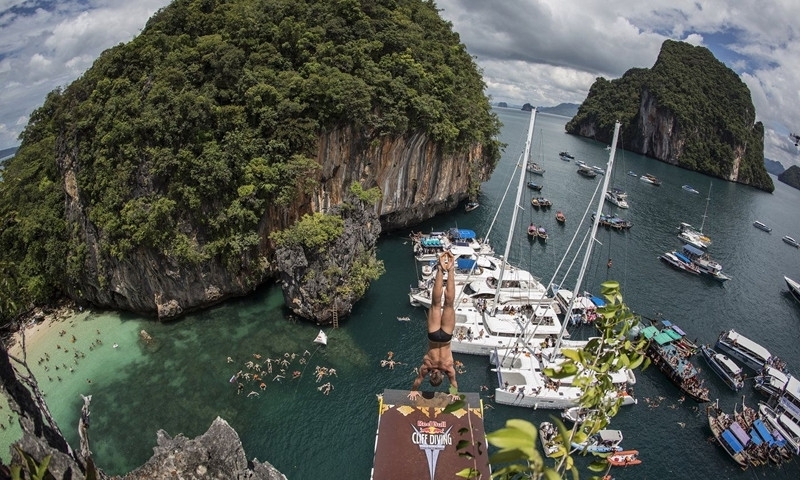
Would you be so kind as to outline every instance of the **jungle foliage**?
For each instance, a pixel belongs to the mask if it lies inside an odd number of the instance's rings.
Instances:
[[[65,219],[65,203],[79,201],[97,238],[101,258],[124,262],[136,249],[152,249],[179,262],[197,263],[216,258],[235,269],[259,247],[257,227],[270,208],[285,208],[316,185],[316,141],[320,132],[349,124],[375,138],[424,131],[447,153],[457,153],[482,143],[485,160],[492,168],[499,157],[499,122],[486,98],[481,73],[450,24],[441,19],[433,2],[417,0],[177,0],[154,15],[139,36],[104,52],[84,75],[64,89],[54,91],[32,115],[16,156],[7,163],[0,187],[0,318],[7,319],[35,304],[46,302],[79,280],[88,245],[80,230]],[[65,170],[75,170],[76,178],[63,178]]]
[[[663,45],[657,60],[652,69],[638,68],[632,69],[616,80],[597,79],[575,117],[566,126],[567,133],[578,134],[582,125],[593,124],[597,127],[597,140],[610,141],[616,119],[623,123],[622,138],[626,138],[629,145],[634,144],[643,136],[641,125],[649,120],[640,118],[642,99],[649,94],[656,100],[659,110],[674,116],[676,120],[674,134],[682,136],[686,143],[677,165],[721,178],[728,178],[733,170],[735,155],[734,146],[744,146],[745,152],[738,169],[738,181],[769,191],[775,188],[764,166],[763,146],[764,132],[763,125],[757,120],[749,89],[736,73],[715,58],[709,49],[667,39]]]

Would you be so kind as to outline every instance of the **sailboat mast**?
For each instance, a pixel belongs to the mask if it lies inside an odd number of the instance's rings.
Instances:
[[[710,182],[709,186],[709,190],[707,196],[707,201],[704,214],[702,218],[701,227],[700,226],[700,231],[701,235],[703,233],[704,225],[707,215],[708,208],[710,200],[710,192],[712,187],[712,183]]]
[[[575,301],[579,294],[581,286],[593,248],[602,210],[607,189],[610,182],[617,144],[621,123],[616,121],[612,144],[610,152],[602,189],[598,198],[597,208],[592,224],[589,240],[577,279],[575,288],[572,295],[562,327],[562,329],[557,339],[552,355],[559,351],[565,330]]]
[[[522,159],[521,172],[515,201],[512,213],[509,231],[503,257],[503,264],[499,274],[498,285],[495,295],[495,305],[498,305],[499,294],[503,279],[503,275],[510,251],[514,231],[516,224],[518,209],[522,208],[520,202],[525,180],[525,173],[527,169],[528,158],[530,153],[531,145],[536,113],[536,108],[532,108],[527,138],[525,146],[525,150]]]

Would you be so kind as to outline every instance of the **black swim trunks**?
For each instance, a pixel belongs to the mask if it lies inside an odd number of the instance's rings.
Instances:
[[[447,333],[440,328],[439,330],[432,332],[428,332],[428,337],[429,341],[439,343],[447,343],[451,341],[453,335]]]

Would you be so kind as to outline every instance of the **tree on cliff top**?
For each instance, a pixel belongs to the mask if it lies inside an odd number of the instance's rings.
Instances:
[[[482,75],[449,23],[441,19],[433,2],[417,0],[344,0],[333,2],[294,0],[177,0],[152,17],[139,37],[104,52],[83,76],[64,89],[51,92],[43,106],[33,112],[17,155],[8,162],[0,186],[0,265],[5,282],[0,285],[0,320],[9,318],[76,285],[88,253],[97,253],[108,261],[124,261],[131,252],[146,248],[181,263],[199,263],[218,258],[231,269],[242,269],[256,276],[264,267],[258,256],[258,227],[269,206],[285,206],[314,188],[316,143],[319,133],[342,125],[353,125],[375,137],[423,131],[447,152],[467,151],[474,145],[483,144],[484,162],[492,168],[499,157],[498,122],[483,91]],[[99,252],[89,252],[82,228],[65,218],[65,204],[79,202],[98,238]],[[96,282],[102,287],[111,281],[98,271]]]
[[[763,165],[763,125],[755,120],[755,111],[748,88],[735,72],[716,59],[708,49],[667,39],[663,44],[657,60],[651,69],[637,68],[627,71],[621,78],[613,80],[597,79],[575,117],[565,126],[568,133],[579,134],[582,126],[594,124],[597,140],[610,141],[614,124],[618,119],[623,125],[623,137],[628,139],[630,149],[642,136],[641,125],[649,120],[640,118],[642,100],[647,93],[656,100],[658,108],[675,116],[676,124],[672,134],[681,136],[686,143],[677,162],[679,166],[721,178],[728,178],[732,170],[737,146],[744,146],[744,155],[738,168],[738,181],[769,191],[773,190],[774,186]]]

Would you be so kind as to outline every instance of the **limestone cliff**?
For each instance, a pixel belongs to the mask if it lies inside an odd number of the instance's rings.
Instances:
[[[796,165],[792,165],[779,175],[778,176],[778,180],[794,188],[800,189],[800,168]]]
[[[51,92],[43,106],[32,114],[16,156],[8,163],[0,192],[0,264],[7,282],[0,284],[0,319],[6,321],[30,306],[64,295],[103,308],[129,311],[166,320],[250,292],[267,282],[292,278],[291,266],[277,261],[272,234],[288,229],[307,214],[336,212],[353,182],[365,190],[378,188],[383,196],[372,208],[383,230],[403,228],[449,210],[477,193],[499,159],[499,121],[491,110],[480,72],[449,23],[442,19],[432,2],[409,0],[386,2],[289,2],[282,0],[176,0],[153,16],[139,37],[104,52],[87,72],[67,87]],[[353,236],[365,242],[354,250],[374,253],[377,221]],[[343,295],[339,312],[347,312],[358,296]],[[293,286],[285,295],[291,300],[300,298]]]
[[[622,78],[610,81],[599,77],[575,117],[566,126],[566,132],[611,143],[614,121],[622,122],[621,148],[675,165],[771,192],[775,188],[764,166],[763,147],[764,129],[761,123],[755,121],[755,112],[748,88],[735,73],[720,62],[705,48],[669,40],[664,42],[658,58],[652,69],[630,69]]]

